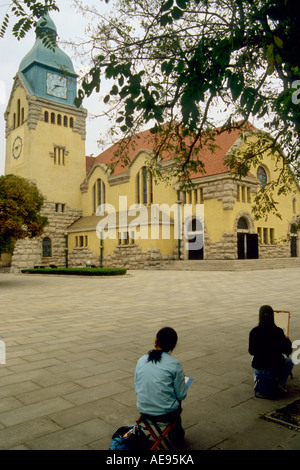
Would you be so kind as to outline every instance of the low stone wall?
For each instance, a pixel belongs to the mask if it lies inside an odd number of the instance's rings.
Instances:
[[[114,249],[114,253],[105,257],[105,261],[104,265],[110,267],[123,267],[134,270],[137,269],[160,269],[164,263],[174,259],[174,255],[162,255],[159,248],[149,248],[145,253],[136,243],[131,245],[119,245]]]
[[[87,247],[77,247],[73,249],[73,251],[69,254],[68,259],[68,266],[72,268],[81,267],[85,267],[89,264],[92,266],[100,267],[100,255],[98,256]]]
[[[162,255],[159,248],[149,248],[145,253],[136,243],[131,245],[120,245],[115,248],[113,253],[104,257],[103,258],[103,267],[111,267],[116,268],[120,267],[132,270],[155,269],[159,269],[166,263],[176,258],[172,255]],[[88,263],[97,267],[100,267],[100,255],[95,255],[88,247],[77,247],[69,255],[69,267],[85,267]]]
[[[259,258],[265,259],[276,258],[288,258],[291,256],[290,253],[290,243],[286,242],[286,243],[275,245],[266,245],[260,244],[259,247]]]

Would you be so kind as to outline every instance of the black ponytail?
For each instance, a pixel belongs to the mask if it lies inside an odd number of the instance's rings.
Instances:
[[[161,360],[162,354],[165,351],[161,350],[155,349],[148,352],[148,358],[147,362],[154,362],[155,364]]]

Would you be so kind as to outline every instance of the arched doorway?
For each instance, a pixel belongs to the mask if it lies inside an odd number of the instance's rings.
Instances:
[[[297,226],[294,224],[292,224],[290,230],[290,249],[291,257],[296,257],[298,256],[297,249]]]
[[[249,229],[248,222],[246,218],[242,216],[239,219],[237,223],[237,249],[238,259],[258,259],[258,234],[254,233],[249,233]]]
[[[188,222],[186,236],[187,240],[186,245],[188,252],[188,260],[204,260],[204,252],[203,248],[204,242],[204,234],[203,225],[202,221],[198,218],[194,217]]]

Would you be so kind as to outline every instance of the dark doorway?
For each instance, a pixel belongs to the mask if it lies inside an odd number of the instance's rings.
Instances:
[[[293,236],[291,238],[291,245],[290,243],[291,251],[291,257],[297,257],[297,237]]]
[[[250,259],[258,259],[258,234],[247,234],[247,258]]]
[[[238,259],[258,259],[258,234],[238,233],[237,236],[237,241]]]
[[[200,220],[195,217],[190,223],[188,229],[188,260],[204,260],[203,239],[203,226]]]
[[[297,257],[297,227],[294,223],[291,227],[290,232],[291,235],[290,242],[291,257]]]

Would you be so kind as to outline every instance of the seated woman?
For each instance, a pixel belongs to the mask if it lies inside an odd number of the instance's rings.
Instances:
[[[288,356],[292,353],[292,345],[290,340],[284,334],[283,330],[275,325],[274,320],[274,312],[271,306],[265,305],[259,309],[259,325],[252,329],[249,335],[249,351],[250,355],[254,356],[252,362],[252,366],[255,376],[260,375],[268,375],[277,378],[281,389],[286,392],[286,383],[294,365],[291,359],[283,357]]]
[[[165,327],[158,331],[154,345],[155,348],[140,358],[137,363],[135,374],[135,390],[137,394],[137,407],[141,414],[151,416],[162,422],[167,422],[172,420],[181,413],[181,401],[187,396],[187,388],[185,382],[185,375],[181,363],[169,354],[176,346],[178,337],[176,331],[169,327]],[[184,434],[181,424],[180,416],[176,426],[170,434],[170,438],[177,443],[183,440]]]

